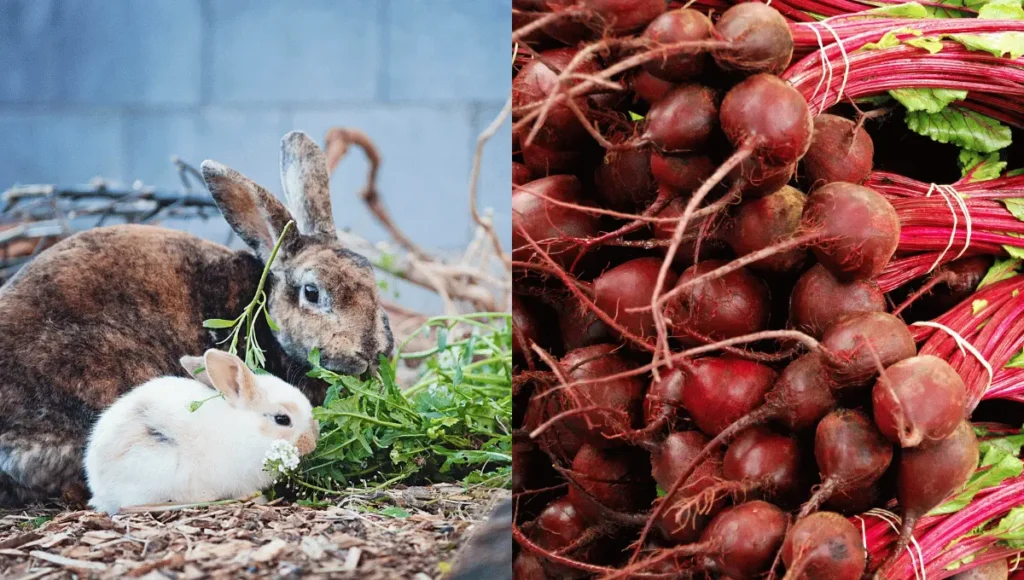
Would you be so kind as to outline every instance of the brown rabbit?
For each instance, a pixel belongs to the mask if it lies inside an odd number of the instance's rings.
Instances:
[[[228,330],[212,331],[203,327],[205,318],[234,319],[253,297],[266,260],[288,220],[295,220],[278,253],[265,288],[269,313],[279,329],[273,332],[262,319],[258,331],[259,344],[266,350],[267,371],[296,385],[317,405],[324,399],[326,384],[306,377],[308,352],[318,346],[323,367],[344,374],[360,374],[376,364],[378,355],[391,353],[393,342],[387,317],[380,304],[374,274],[367,259],[340,246],[332,217],[326,158],[318,146],[305,133],[291,132],[282,141],[281,177],[290,212],[270,192],[233,170],[210,160],[202,164],[203,177],[226,220],[255,253],[234,250],[181,232],[149,226],[127,225],[98,228],[77,234],[44,251],[0,289],[0,507],[61,496],[85,500],[82,456],[87,436],[98,414],[126,391],[156,377],[182,374],[179,359],[219,347]]]

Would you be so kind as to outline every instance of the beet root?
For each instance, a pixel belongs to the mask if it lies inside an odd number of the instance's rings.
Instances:
[[[668,541],[679,544],[696,541],[709,520],[724,507],[724,502],[718,502],[700,509],[692,509],[686,506],[685,499],[695,496],[715,484],[722,476],[722,458],[713,455],[700,463],[687,479],[678,496],[682,501],[678,501],[666,509],[656,524],[661,535]],[[675,481],[682,471],[700,452],[708,441],[707,437],[696,431],[686,431],[671,433],[651,454],[652,476],[662,489],[668,489]]]
[[[739,257],[765,248],[794,236],[799,228],[805,199],[803,193],[796,189],[788,186],[784,186],[777,191],[764,197],[744,201],[737,209],[726,237],[727,241]],[[805,261],[807,254],[806,249],[797,247],[774,255],[748,265],[754,271],[789,272],[799,268]]]
[[[747,157],[729,172],[730,188],[744,199],[748,199],[765,196],[777,191],[788,183],[793,177],[796,167],[795,163],[778,166],[766,163],[754,157]]]
[[[594,303],[629,332],[640,337],[654,337],[656,333],[653,314],[649,311],[629,311],[650,304],[662,262],[661,258],[637,258],[623,263],[605,272],[593,281]],[[670,271],[665,283],[668,286],[675,284],[676,276]]]
[[[622,211],[629,211],[645,207],[654,200],[657,189],[651,170],[651,152],[646,148],[633,148],[607,151],[602,162],[595,171],[596,192],[608,207]]]
[[[715,165],[711,158],[705,155],[665,155],[655,152],[651,154],[650,163],[651,172],[658,185],[676,193],[689,193],[698,188],[714,171]],[[667,237],[671,238],[671,231]]]
[[[764,4],[754,2],[737,4],[726,10],[719,19],[715,26],[718,36],[729,42],[723,46],[713,49],[712,54],[717,66],[726,71],[733,71],[747,74],[756,73],[781,74],[789,64],[793,53],[793,39],[786,21],[778,11]]]
[[[886,312],[887,303],[884,295],[873,280],[862,280],[845,283],[838,280],[822,264],[816,264],[801,276],[791,292],[789,313],[791,322],[794,327],[815,337],[821,337],[822,333],[837,320],[847,314],[866,312]]]
[[[762,497],[783,504],[795,502],[805,488],[801,460],[801,451],[797,440],[792,437],[775,433],[764,427],[753,427],[740,434],[729,446],[723,459],[722,470],[723,476],[729,481],[746,483],[750,486],[743,492],[758,494],[753,497]]]
[[[930,355],[919,355],[901,361],[885,369],[876,382],[872,394],[874,419],[881,432],[891,441],[906,449],[944,439],[950,435],[964,419],[966,402],[966,388],[962,379],[950,365],[941,359]]]
[[[977,468],[979,460],[979,443],[970,423],[965,420],[960,423],[952,434],[945,439],[902,451],[898,464],[897,475],[897,496],[902,518],[902,523],[900,536],[892,552],[878,570],[884,570],[889,562],[898,557],[908,544],[918,519],[940,504],[964,485]]]
[[[893,448],[867,416],[860,411],[840,409],[832,412],[820,422],[815,433],[814,454],[824,482],[801,510],[800,518],[814,512],[820,504],[840,490],[867,486],[878,480],[889,467],[893,456]]]
[[[644,424],[649,427],[657,422],[663,423],[670,429],[677,427],[679,422],[679,411],[682,407],[682,390],[686,380],[686,376],[682,368],[677,368],[661,373],[658,377],[653,379],[646,393],[643,406],[644,418]]]
[[[746,415],[763,403],[765,395],[772,385],[776,377],[775,371],[765,365],[738,358],[725,356],[700,358],[692,362],[690,370],[686,372],[682,390],[682,404],[700,430],[710,436],[716,435],[742,416]]]
[[[719,125],[718,94],[714,89],[696,84],[686,84],[674,89],[652,105],[645,119],[645,130],[641,138],[651,143],[662,152],[685,152],[703,149]]]
[[[652,105],[662,99],[670,92],[678,86],[676,84],[660,79],[652,75],[645,70],[639,70],[629,77],[630,87],[637,96],[642,100]]]
[[[664,12],[648,25],[642,36],[658,44],[670,44],[691,41],[699,41],[708,39],[712,36],[713,26],[709,18],[699,11],[690,9],[676,9]],[[702,50],[696,50],[692,52],[683,51],[661,59],[652,60],[644,63],[644,69],[653,76],[663,80],[675,83],[686,81],[695,78],[703,72],[708,55]]]
[[[722,512],[711,521],[701,537],[701,543],[710,546],[703,559],[704,568],[735,579],[753,578],[768,570],[784,539],[788,522],[786,514],[776,506],[763,501],[755,500],[738,505]]]
[[[766,74],[759,74],[748,78],[735,86],[725,95],[718,112],[723,132],[736,149],[750,145],[754,157],[772,166],[781,167],[795,163],[804,155],[810,144],[813,128],[812,117],[804,97],[794,88],[777,77]],[[735,5],[726,12],[747,7],[765,7],[758,3],[749,2]]]
[[[894,253],[899,242],[900,224],[896,211],[884,196],[867,187],[843,182],[833,182],[818,188],[809,195],[804,209],[803,222],[805,230],[817,232],[821,237],[811,248],[820,263],[841,280],[846,281],[874,278],[881,273]]]
[[[814,352],[805,354],[789,363],[783,370],[772,389],[767,393],[765,407],[771,409],[771,418],[784,425],[792,432],[799,432],[817,425],[838,404],[833,393],[834,382],[830,370],[824,363],[820,354]]]
[[[714,339],[725,339],[761,331],[767,327],[770,307],[768,289],[764,282],[745,269],[741,268],[717,278],[706,280],[688,288],[668,304],[666,311],[669,327],[674,335],[689,343],[694,343],[693,334]],[[715,260],[706,260],[685,270],[678,280],[677,285],[723,266],[726,262]]]
[[[579,51],[572,48],[559,48],[540,53],[541,59],[530,60],[514,78],[512,82],[513,106],[519,107],[543,101],[553,92],[558,89],[558,73],[547,65],[549,64],[559,70],[564,69]],[[563,103],[552,107],[534,143],[556,151],[567,151],[578,147],[591,138],[570,107]],[[595,58],[588,58],[575,71],[580,73],[591,74],[599,73],[599,65]],[[576,98],[573,103],[583,111],[588,111],[586,98]]]
[[[788,532],[782,548],[782,558],[787,570],[784,580],[859,580],[864,572],[866,561],[866,553],[863,547],[860,532],[850,521],[836,513],[826,512],[817,512],[795,523]]]
[[[581,3],[583,7],[590,10],[596,18],[594,24],[596,28],[607,29],[614,34],[618,34],[637,30],[647,25],[665,10],[665,4],[663,0],[583,0]],[[570,0],[569,5],[575,3]]]
[[[885,368],[916,354],[916,346],[909,328],[895,316],[882,312],[868,312],[845,315],[825,330],[820,343],[831,356],[829,363],[833,365],[838,387],[857,387],[866,384],[878,371],[879,362]]]
[[[814,132],[811,145],[801,162],[804,183],[812,190],[819,186],[834,182],[862,183],[872,171],[874,150],[873,141],[863,127],[848,119],[830,114],[821,114],[814,119]]]
[[[596,446],[608,446],[622,443],[614,437],[630,430],[640,422],[645,382],[639,375],[614,380],[597,382],[564,389],[558,396],[564,409],[595,407],[595,409],[566,417],[562,424],[583,440]],[[616,352],[619,348],[610,344],[601,344],[575,350],[567,353],[560,362],[569,382],[584,382],[625,372],[634,369],[632,364]]]
[[[634,512],[650,502],[653,495],[653,487],[647,479],[640,476],[645,470],[637,454],[624,453],[620,450],[603,450],[590,445],[584,445],[573,460],[570,485],[567,497],[587,524],[596,524],[605,521],[608,509],[615,512]]]
[[[540,259],[527,241],[524,232],[557,263],[564,267],[570,267],[581,251],[578,245],[566,237],[590,237],[598,234],[599,220],[590,214],[550,202],[547,198],[567,203],[579,204],[583,196],[579,181],[572,175],[557,175],[533,181],[514,191],[512,196],[513,228],[513,259],[523,261],[536,261]]]

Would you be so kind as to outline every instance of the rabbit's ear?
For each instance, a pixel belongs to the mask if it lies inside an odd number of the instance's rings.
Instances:
[[[189,356],[185,356],[180,359],[181,366],[186,370],[189,377],[199,381],[212,388],[215,388],[210,377],[205,368],[205,361],[203,357]]]
[[[269,192],[235,170],[211,160],[205,160],[201,166],[204,179],[213,197],[228,223],[234,230],[264,261],[268,259],[273,247],[285,226],[292,218],[287,209]]]
[[[298,131],[289,132],[282,140],[281,155],[281,169],[282,183],[288,205],[301,233],[307,235],[336,235],[332,212],[326,156],[319,146],[306,134]]]
[[[204,356],[205,367],[214,388],[221,392],[230,403],[254,403],[260,398],[260,392],[256,385],[256,377],[240,358],[230,353],[215,349],[209,349]]]

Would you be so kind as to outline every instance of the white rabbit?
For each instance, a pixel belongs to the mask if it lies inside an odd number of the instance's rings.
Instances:
[[[272,484],[275,477],[262,469],[266,453],[277,439],[294,444],[303,456],[315,448],[319,429],[309,401],[297,388],[271,375],[255,375],[237,356],[212,348],[202,357],[182,357],[181,363],[195,379],[168,377],[156,378],[128,392],[102,413],[91,432],[85,454],[86,477],[92,496],[90,506],[112,514],[126,506],[167,502],[188,503],[234,498],[250,495]],[[197,410],[190,410],[190,402],[206,400]]]

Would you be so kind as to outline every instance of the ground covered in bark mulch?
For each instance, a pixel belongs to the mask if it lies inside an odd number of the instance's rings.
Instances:
[[[0,513],[0,579],[108,578],[180,579],[231,578],[356,578],[369,580],[406,578],[424,580],[440,578],[455,559],[457,548],[472,532],[475,523],[485,520],[494,502],[509,495],[508,491],[447,485],[438,485],[347,497],[327,507],[307,507],[279,502],[258,501],[198,508],[116,515],[113,519],[93,511],[64,511],[42,508]]]

